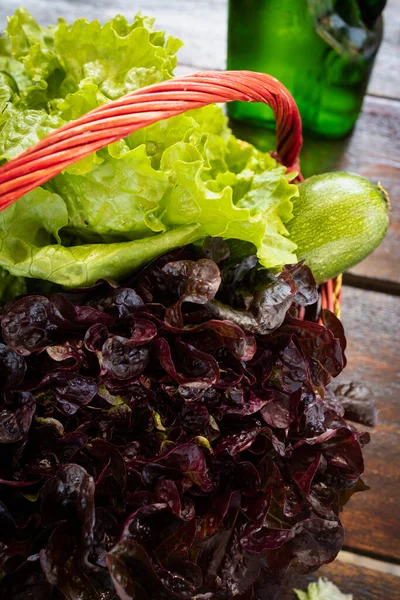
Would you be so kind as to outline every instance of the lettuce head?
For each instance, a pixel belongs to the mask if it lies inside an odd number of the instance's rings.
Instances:
[[[250,242],[255,246],[261,266],[277,270],[285,263],[296,262],[295,245],[289,238],[285,225],[292,217],[292,198],[297,195],[297,189],[283,167],[270,156],[233,137],[221,108],[212,104],[146,127],[76,163],[41,187],[30,192],[0,214],[0,298],[24,287],[25,278],[74,287],[90,285],[102,277],[120,280],[160,254],[177,247],[198,241],[209,235]],[[137,14],[131,24],[121,15],[103,25],[81,19],[70,25],[61,19],[56,26],[41,27],[25,9],[18,9],[10,19],[0,43],[0,164],[8,161],[55,129],[97,107],[141,87],[172,78],[181,42],[154,28],[153,20]]]

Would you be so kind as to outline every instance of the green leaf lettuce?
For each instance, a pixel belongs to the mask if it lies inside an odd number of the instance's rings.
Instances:
[[[297,195],[297,187],[290,183],[285,168],[268,155],[233,137],[220,106],[208,106],[152,125],[76,163],[42,187],[27,194],[0,214],[0,267],[11,276],[41,279],[71,287],[89,285],[101,277],[121,279],[161,253],[210,235],[250,242],[256,246],[261,265],[274,269],[296,260],[294,243],[289,240],[285,225],[292,217],[292,198]],[[130,24],[120,15],[103,25],[81,19],[70,25],[61,19],[56,26],[43,28],[22,8],[10,18],[4,37],[0,39],[0,163],[11,159],[53,130],[94,108],[141,87],[171,78],[181,42],[154,29],[152,20],[138,15]]]
[[[324,578],[319,578],[318,581],[310,583],[306,592],[299,590],[294,590],[299,600],[352,600],[354,596],[350,595],[344,594],[330,581]]]

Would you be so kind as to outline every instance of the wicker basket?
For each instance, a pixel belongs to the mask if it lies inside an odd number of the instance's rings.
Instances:
[[[224,72],[203,72],[167,81],[140,89],[91,111],[57,130],[0,168],[0,210],[4,209],[26,193],[43,184],[69,166],[97,150],[122,138],[141,128],[156,122],[211,103],[223,103],[236,100],[248,102],[264,102],[272,108],[276,121],[276,150],[270,153],[290,171],[298,181],[302,180],[299,163],[299,155],[302,144],[301,120],[295,101],[286,88],[277,80],[269,75],[245,71],[228,71]],[[341,276],[320,286],[321,308],[327,308],[339,315]]]

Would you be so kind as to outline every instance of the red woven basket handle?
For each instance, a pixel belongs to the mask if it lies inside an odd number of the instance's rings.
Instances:
[[[229,71],[225,72],[204,72],[170,80],[134,91],[114,101],[95,109],[55,131],[21,154],[0,167],[0,210],[4,209],[24,194],[43,184],[75,162],[147,125],[211,103],[222,103],[238,100],[249,102],[261,101],[272,107],[275,116],[277,141],[274,156],[292,172],[299,172],[299,154],[302,143],[301,120],[295,101],[286,88],[277,80],[269,75],[244,71]]]

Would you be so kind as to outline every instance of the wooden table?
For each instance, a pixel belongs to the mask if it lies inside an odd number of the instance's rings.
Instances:
[[[400,564],[400,474],[399,461],[400,435],[400,342],[399,338],[400,308],[400,141],[400,85],[398,57],[400,53],[400,0],[389,0],[385,13],[385,33],[362,112],[353,134],[344,140],[331,142],[306,138],[302,158],[302,166],[305,176],[318,172],[341,169],[356,172],[381,183],[390,193],[393,206],[390,229],[384,242],[376,252],[346,275],[343,297],[343,320],[349,340],[348,365],[343,380],[363,381],[372,389],[379,411],[379,425],[371,431],[372,441],[365,451],[367,483],[371,486],[371,492],[354,496],[343,516],[346,533],[345,547],[353,554],[379,559],[378,567],[390,572],[390,564]],[[43,24],[54,23],[59,16],[71,20],[84,16],[90,19],[108,20],[118,11],[130,18],[137,10],[157,18],[157,25],[186,41],[180,53],[181,70],[224,69],[226,57],[227,0],[112,0],[23,0],[23,4]],[[339,585],[345,592],[354,594],[355,600],[400,600],[400,577],[337,561],[319,571]],[[272,138],[265,132],[255,132],[242,127],[240,132],[265,149],[272,148]],[[21,4],[21,0],[2,0],[0,8],[0,30],[4,28],[6,18]],[[295,581],[303,588],[313,576]],[[289,588],[281,600],[293,599],[294,595]]]

